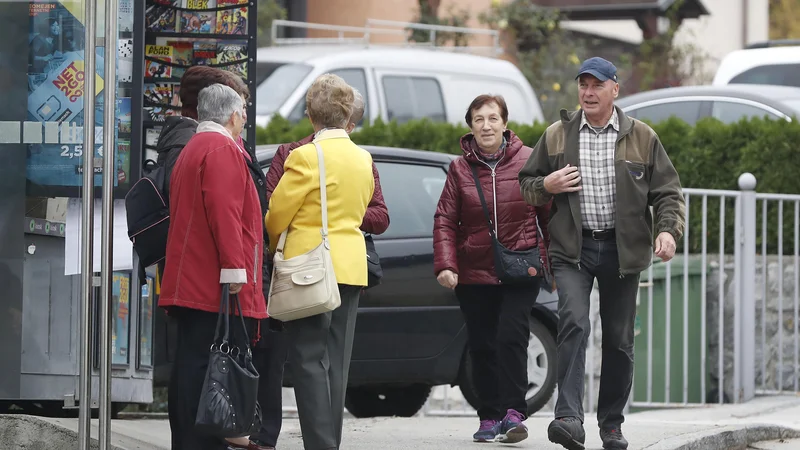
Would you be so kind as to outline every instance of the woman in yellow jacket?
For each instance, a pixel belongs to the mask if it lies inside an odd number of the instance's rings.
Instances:
[[[366,245],[360,227],[374,189],[371,155],[353,143],[345,130],[352,112],[354,96],[352,88],[336,75],[324,74],[313,83],[306,96],[307,111],[316,133],[314,140],[321,147],[325,164],[329,238],[331,255],[341,297],[341,306],[333,312],[287,322],[285,326],[290,342],[288,361],[291,368],[304,446],[308,450],[339,449],[341,443],[343,411],[360,289],[367,285]],[[306,253],[321,243],[321,201],[319,185],[319,168],[316,147],[312,142],[291,152],[284,165],[285,171],[272,195],[265,221],[273,253],[282,232],[288,229],[283,256],[288,259]]]

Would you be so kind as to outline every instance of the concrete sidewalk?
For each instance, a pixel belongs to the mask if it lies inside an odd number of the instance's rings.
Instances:
[[[800,396],[777,396],[759,398],[742,405],[714,405],[642,412],[628,415],[623,431],[630,442],[630,449],[667,450],[690,450],[741,449],[758,442],[782,439],[788,442],[765,442],[756,448],[790,450],[799,442],[790,440],[800,438]],[[364,450],[436,449],[451,450],[470,448],[525,448],[547,450],[560,450],[560,446],[549,443],[545,431],[553,415],[542,413],[530,418],[526,423],[530,430],[530,439],[512,446],[497,444],[476,444],[471,442],[471,436],[477,427],[477,418],[456,418],[434,417],[355,419],[345,419],[343,449]],[[170,440],[168,420],[138,420],[115,420],[112,424],[114,447],[124,450],[168,449]],[[286,418],[278,448],[282,450],[303,450],[299,424],[296,418]],[[593,417],[587,419],[587,449],[602,449],[596,422]],[[39,419],[42,424],[70,432],[74,437],[77,426],[76,419]],[[4,416],[4,421],[15,416]],[[6,425],[0,420],[0,429]]]

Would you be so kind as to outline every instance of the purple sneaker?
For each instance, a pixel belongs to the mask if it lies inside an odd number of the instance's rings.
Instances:
[[[473,436],[474,442],[493,442],[499,433],[501,424],[501,421],[491,420],[481,420],[479,429]]]
[[[522,423],[525,419],[524,416],[515,410],[509,409],[506,416],[501,423],[500,431],[497,440],[502,443],[517,443],[528,438],[528,428]]]

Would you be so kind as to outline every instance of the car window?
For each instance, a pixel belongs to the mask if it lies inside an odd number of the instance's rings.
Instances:
[[[365,105],[365,109],[363,117],[357,126],[363,125],[364,118],[368,118],[369,110],[368,108],[369,102],[366,77],[364,70],[355,68],[341,69],[329,72],[339,76],[346,82],[361,93],[364,99]],[[303,96],[289,115],[288,120],[293,123],[300,121],[305,117],[306,103],[305,96]]]
[[[729,84],[739,83],[744,84],[754,84],[777,85],[791,86],[800,87],[800,64],[772,64],[755,67],[737,75],[730,80]]]
[[[297,88],[299,85],[312,69],[312,66],[304,64],[287,64],[277,68],[263,83],[258,86],[256,93],[257,102],[256,109],[256,114],[261,115],[270,115],[276,112]]]
[[[765,109],[754,105],[744,104],[726,101],[714,101],[712,105],[712,116],[721,121],[728,124],[737,122],[743,119],[747,119],[757,117],[762,118],[766,116],[772,120],[781,118]]]
[[[676,101],[656,104],[639,108],[633,108],[625,112],[640,120],[646,120],[654,124],[664,121],[674,116],[693,126],[698,120],[702,103],[701,101]]]
[[[386,232],[375,238],[399,238],[428,237],[432,236],[434,215],[446,178],[446,173],[441,167],[399,163],[376,162],[383,194],[390,215],[390,225]]]
[[[399,124],[412,119],[427,118],[436,121],[445,121],[446,117],[443,97],[439,83],[436,79],[427,77],[397,76],[384,76],[382,81],[389,120],[397,120]]]
[[[255,83],[257,87],[267,78],[278,68],[286,64],[281,62],[256,62],[256,79]]]

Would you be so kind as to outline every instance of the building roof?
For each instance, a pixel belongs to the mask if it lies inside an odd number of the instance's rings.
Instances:
[[[662,16],[674,5],[679,1],[679,16],[685,19],[693,19],[710,13],[700,0],[531,0],[534,4],[545,7],[556,8],[565,14],[569,20],[607,20],[630,19],[645,13],[650,12]]]

